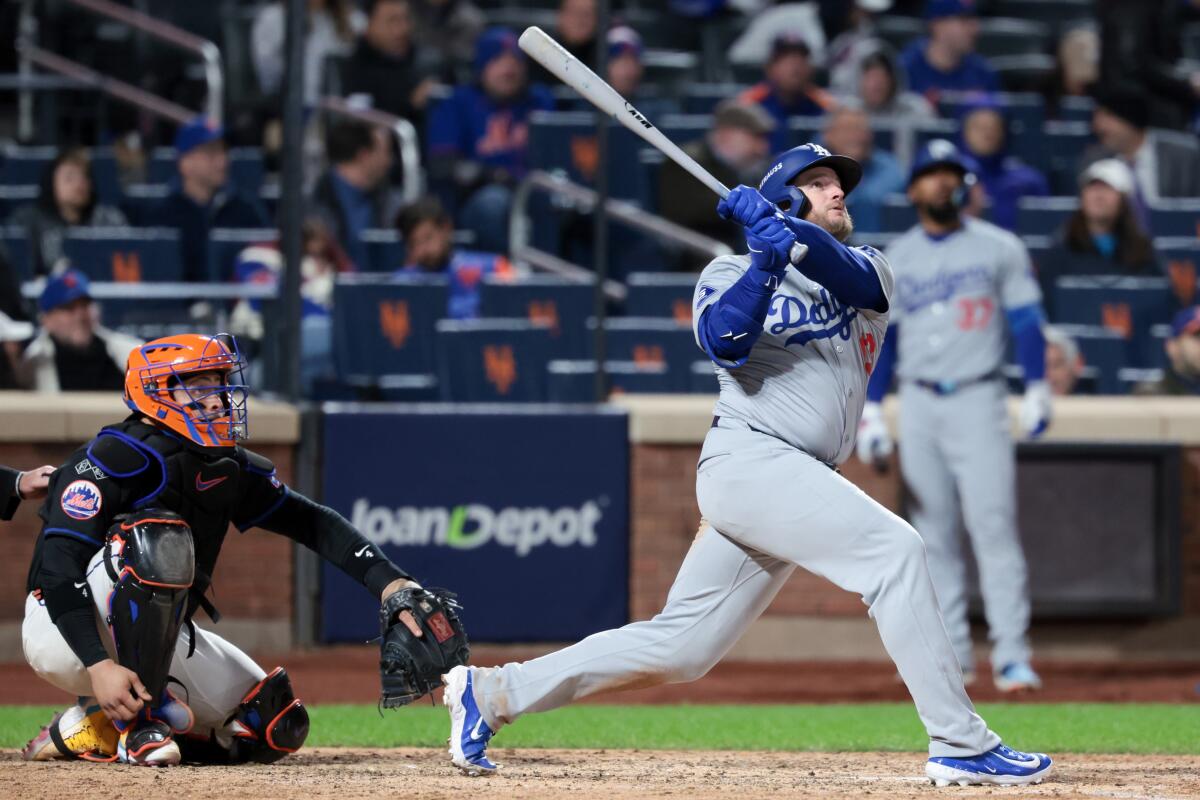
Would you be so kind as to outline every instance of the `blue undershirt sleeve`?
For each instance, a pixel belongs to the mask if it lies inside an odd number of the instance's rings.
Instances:
[[[1013,340],[1016,358],[1023,370],[1025,382],[1043,380],[1045,373],[1045,341],[1041,326],[1044,315],[1040,303],[1035,303],[1006,310],[1007,321]]]
[[[785,217],[788,225],[796,235],[797,241],[808,246],[810,252],[796,267],[800,272],[826,288],[843,304],[880,313],[888,311],[888,302],[875,267],[866,257],[838,241],[829,233],[815,224],[793,217]]]
[[[867,398],[869,402],[881,402],[891,386],[895,370],[898,333],[898,325],[889,325],[884,341],[877,358],[867,388]]]

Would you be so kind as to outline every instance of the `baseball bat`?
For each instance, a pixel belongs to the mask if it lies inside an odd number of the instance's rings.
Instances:
[[[655,127],[648,119],[606,82],[537,26],[530,26],[519,36],[518,43],[521,50],[577,92],[601,111],[609,115],[665,155],[723,199],[731,192],[726,186]],[[790,252],[792,264],[798,263],[807,252],[807,246],[796,242]],[[786,223],[783,213],[777,209],[776,214]]]

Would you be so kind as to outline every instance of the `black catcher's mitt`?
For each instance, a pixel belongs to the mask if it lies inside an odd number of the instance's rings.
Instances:
[[[441,676],[457,665],[466,665],[469,658],[468,639],[457,613],[461,608],[453,593],[439,589],[405,588],[392,593],[383,600],[380,614],[381,626],[381,656],[382,708],[392,708],[406,705],[441,686]],[[423,634],[418,639],[398,617],[405,609],[411,613]]]

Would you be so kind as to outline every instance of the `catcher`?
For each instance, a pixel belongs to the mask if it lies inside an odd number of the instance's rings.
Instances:
[[[243,362],[232,338],[186,334],[152,341],[130,353],[124,399],[134,413],[121,423],[104,428],[54,472],[40,515],[45,523],[33,555],[22,635],[25,658],[39,676],[80,699],[53,719],[21,752],[26,760],[73,759],[165,766],[185,760],[208,763],[273,762],[301,747],[308,733],[309,717],[281,666],[268,673],[232,644],[192,622],[199,609],[215,622],[220,617],[206,595],[229,523],[243,531],[256,526],[290,537],[331,561],[381,599],[383,706],[403,705],[431,690],[449,667],[466,662],[469,648],[451,595],[426,591],[337,513],[281,484],[270,461],[238,445],[248,432],[247,388],[242,377]]]

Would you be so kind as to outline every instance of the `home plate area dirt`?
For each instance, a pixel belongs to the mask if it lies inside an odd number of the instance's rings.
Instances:
[[[409,748],[390,750],[314,748],[269,766],[147,768],[62,762],[25,764],[15,752],[0,754],[0,796],[17,798],[70,797],[168,797],[173,800],[301,798],[311,800],[393,797],[413,800],[478,796],[526,798],[593,798],[607,800],[632,797],[729,798],[932,798],[973,796],[1079,798],[1200,798],[1200,757],[1060,755],[1051,780],[1034,787],[934,787],[923,778],[923,757],[919,754],[892,753],[840,754],[742,752],[494,749],[494,756],[504,767],[494,777],[472,779],[461,775],[448,764],[442,751]]]

